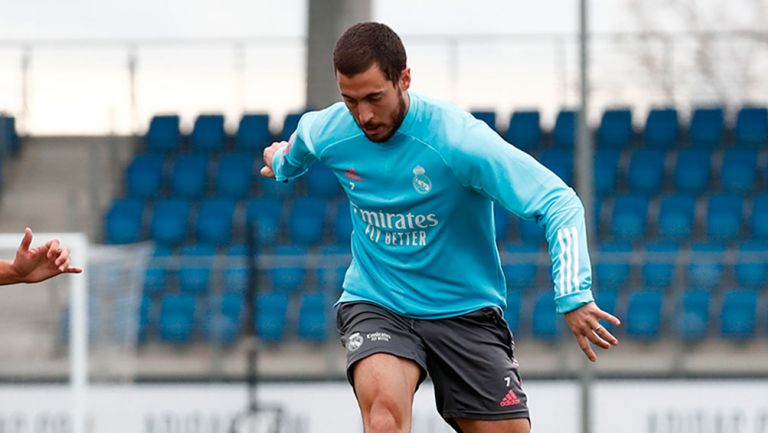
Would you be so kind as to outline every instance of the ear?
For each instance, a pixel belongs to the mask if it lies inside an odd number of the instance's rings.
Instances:
[[[411,71],[409,67],[406,67],[401,73],[399,84],[402,91],[406,91],[409,89],[411,82]]]

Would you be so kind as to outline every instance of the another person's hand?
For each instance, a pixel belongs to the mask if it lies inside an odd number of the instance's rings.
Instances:
[[[612,315],[601,310],[593,301],[582,306],[575,310],[565,313],[565,319],[568,325],[575,336],[580,347],[590,361],[594,362],[597,358],[589,343],[590,342],[604,349],[608,349],[616,345],[620,342],[609,331],[600,324],[599,320],[605,320],[616,326],[620,326],[620,320]]]
[[[275,153],[280,149],[289,145],[287,141],[273,142],[271,145],[264,149],[263,154],[263,161],[265,165],[261,168],[260,172],[261,176],[273,179],[275,179],[275,174],[272,168],[272,164]]]
[[[61,246],[58,240],[51,240],[42,245],[30,249],[32,238],[32,232],[30,228],[26,228],[25,233],[11,266],[19,282],[34,283],[46,280],[63,273],[81,273],[82,269],[78,267],[70,267],[70,252],[68,248]]]

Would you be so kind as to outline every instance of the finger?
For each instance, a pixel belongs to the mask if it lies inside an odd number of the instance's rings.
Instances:
[[[600,320],[604,320],[608,321],[614,325],[615,326],[620,326],[621,324],[620,320],[616,317],[606,312],[601,310],[598,314]]]
[[[29,250],[32,240],[32,231],[28,226],[25,230],[20,246],[20,250],[25,251]]]
[[[603,338],[601,334],[607,332],[604,328],[600,327],[592,331],[587,334],[587,338],[594,344],[604,349],[608,349],[611,347],[611,343],[610,343]]]
[[[46,243],[46,245],[48,249],[47,253],[47,257],[50,258],[52,257],[60,251],[59,245],[60,247],[60,245],[59,241],[54,239]]]
[[[69,265],[70,259],[69,252],[70,251],[66,250],[62,252],[62,253],[54,262],[55,266],[60,267],[58,268],[62,271],[68,267]]]
[[[603,340],[613,345],[618,345],[619,341],[616,337],[604,327],[601,326],[593,332]],[[603,347],[606,348],[608,347]]]
[[[597,358],[595,354],[589,344],[587,338],[583,335],[579,335],[576,337],[580,348],[591,362],[595,362]]]
[[[269,167],[265,166],[260,169],[260,172],[261,176],[273,179],[275,179],[275,174],[273,170]]]
[[[61,272],[66,273],[81,273],[83,272],[82,268],[78,267],[67,267]]]

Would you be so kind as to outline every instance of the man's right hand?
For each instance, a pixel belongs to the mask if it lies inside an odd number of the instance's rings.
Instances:
[[[273,142],[271,145],[264,149],[263,154],[263,161],[265,165],[260,169],[260,174],[264,177],[275,179],[275,174],[272,168],[272,164],[275,153],[280,149],[290,144],[287,141]]]

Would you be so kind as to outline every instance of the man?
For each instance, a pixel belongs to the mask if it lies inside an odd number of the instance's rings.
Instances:
[[[350,201],[353,223],[352,262],[346,274],[336,319],[348,356],[348,377],[359,403],[366,433],[410,432],[413,395],[428,372],[434,383],[438,412],[458,433],[514,433],[530,431],[529,413],[513,353],[512,335],[502,316],[506,287],[495,242],[493,219],[494,202],[545,227],[552,262],[556,304],[589,360],[596,359],[589,342],[606,349],[619,342],[598,322],[603,319],[618,325],[619,320],[596,307],[591,292],[591,275],[585,235],[583,206],[573,191],[540,163],[506,142],[482,122],[456,107],[408,91],[412,79],[404,48],[398,36],[384,24],[362,23],[349,28],[338,41],[333,54],[336,75],[343,101],[324,110],[305,114],[290,141],[275,143],[265,149],[261,175],[283,181],[302,175],[313,162],[321,161],[334,171]]]
[[[70,253],[68,249],[61,246],[58,240],[52,240],[34,248],[30,248],[32,240],[32,232],[30,228],[26,228],[23,238],[13,261],[7,260],[0,260],[0,285],[20,283],[37,283],[64,273],[82,273],[82,268],[69,266],[70,262]]]

